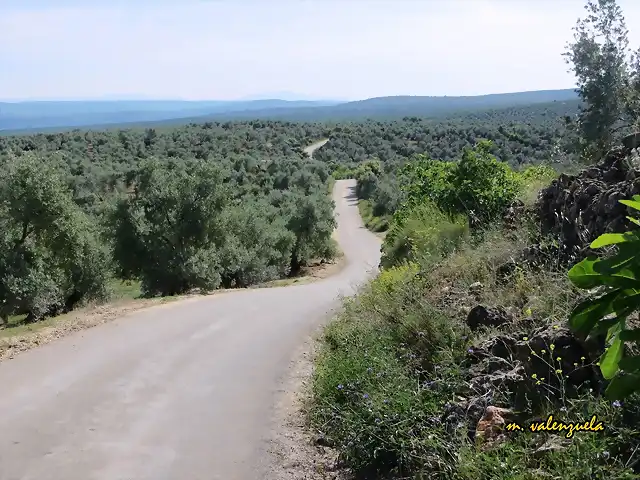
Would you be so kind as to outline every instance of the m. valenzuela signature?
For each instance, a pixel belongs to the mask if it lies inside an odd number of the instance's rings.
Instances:
[[[553,419],[553,415],[549,415],[545,422],[531,422],[526,428],[532,432],[565,432],[565,438],[572,438],[575,432],[595,432],[604,431],[604,426],[602,422],[598,421],[597,416],[593,415],[589,421],[579,422],[569,422],[557,421]],[[507,431],[521,431],[525,428],[516,423],[510,423],[505,426]]]

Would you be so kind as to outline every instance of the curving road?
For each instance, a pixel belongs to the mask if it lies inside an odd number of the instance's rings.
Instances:
[[[334,191],[338,224],[336,236],[348,262],[340,273],[315,283],[277,288],[235,291],[155,307],[73,335],[31,351],[0,365],[0,480],[262,480],[264,464],[268,462],[265,445],[270,429],[269,420],[281,379],[285,376],[293,352],[339,303],[339,295],[349,295],[374,271],[379,259],[380,240],[363,228],[352,191],[354,182],[337,181]]]
[[[326,144],[329,140],[330,139],[322,139],[310,145],[304,149],[304,152],[310,157],[312,157],[314,152]]]

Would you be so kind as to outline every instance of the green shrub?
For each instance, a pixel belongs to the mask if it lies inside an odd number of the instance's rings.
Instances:
[[[517,175],[506,163],[498,161],[490,152],[492,143],[488,141],[482,141],[473,149],[466,149],[454,172],[452,183],[454,193],[448,196],[453,200],[449,206],[443,210],[453,213],[461,213],[466,212],[482,226],[500,218],[516,198],[522,187],[520,180]]]
[[[332,165],[332,171],[331,176],[336,180],[346,179],[350,179],[355,178],[355,169],[350,167],[343,164]]]
[[[220,246],[218,255],[221,279],[221,286],[227,288],[247,286],[284,277],[289,273],[292,249],[296,240],[295,234],[287,229],[286,220],[278,215],[278,210],[261,202],[246,201],[241,204],[225,209],[221,216],[226,234]]]
[[[403,168],[403,175],[408,179],[403,187],[408,200],[401,210],[408,210],[426,200],[430,200],[441,210],[451,216],[466,214],[474,226],[486,226],[501,216],[517,197],[522,188],[522,180],[507,164],[499,161],[490,153],[491,141],[481,141],[472,149],[466,149],[459,162],[444,162],[430,159],[422,154]],[[408,213],[399,212],[400,217]]]
[[[199,163],[192,169],[185,167],[173,167],[154,160],[144,163],[134,176],[135,192],[121,201],[113,216],[113,228],[115,239],[114,255],[119,267],[119,275],[126,280],[141,279],[143,292],[148,295],[175,295],[196,288],[208,290],[217,288],[221,282],[219,248],[224,238],[224,227],[221,220],[221,212],[228,201],[229,195],[222,181],[222,172],[214,166],[203,162]]]
[[[357,472],[369,479],[380,473],[393,472],[400,474],[412,472],[429,460],[445,463],[453,442],[433,422],[433,418],[449,396],[458,375],[445,369],[435,373],[433,366],[447,354],[455,337],[453,325],[435,312],[422,299],[422,285],[417,276],[418,269],[414,264],[386,270],[354,301],[348,302],[340,318],[329,326],[325,333],[326,345],[320,356],[313,380],[313,403],[310,413],[313,424],[339,448],[343,460]],[[434,388],[422,386],[412,375],[417,371],[429,372],[430,377],[445,379]]]
[[[371,198],[372,202],[372,212],[373,216],[387,218],[394,214],[401,204],[403,196],[397,179],[391,176],[387,176],[381,178],[378,182],[377,187],[373,193]]]
[[[393,225],[385,238],[382,250],[381,266],[388,267],[401,264],[404,260],[429,259],[436,261],[455,250],[468,235],[468,225],[466,217],[462,215],[451,217],[443,212],[430,201],[426,200],[409,211],[406,217],[395,217]]]
[[[301,266],[306,265],[313,260],[323,259],[327,260],[333,258],[336,254],[336,247],[331,238],[336,225],[334,214],[334,202],[324,192],[320,191],[310,194],[302,195],[298,192],[289,196],[280,214],[287,218],[286,227],[294,236],[294,242],[291,250],[290,273],[295,274],[300,270]]]
[[[383,232],[387,231],[389,224],[387,218],[381,217],[372,217],[370,221],[367,223],[367,227],[372,231],[377,233],[379,232]]]
[[[371,198],[378,187],[379,178],[381,173],[381,166],[379,161],[374,160],[370,160],[358,166],[354,173],[354,176],[357,181],[356,188],[356,194],[358,198],[366,200]]]
[[[374,206],[371,200],[366,200],[360,199],[358,204],[360,215],[366,227],[373,232],[382,232],[387,230],[389,224],[389,220],[387,216],[378,216],[374,215]]]
[[[454,162],[448,162],[433,160],[425,155],[417,155],[414,160],[403,167],[401,174],[404,179],[401,189],[405,192],[406,201],[398,212],[398,217],[402,218],[412,207],[425,201],[430,201],[444,211],[452,211],[455,204],[453,186],[454,176],[458,165]]]

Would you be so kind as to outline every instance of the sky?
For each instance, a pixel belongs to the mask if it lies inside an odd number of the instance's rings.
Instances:
[[[103,99],[158,98],[196,100],[233,100],[285,92],[301,98],[351,100],[390,95],[467,95],[574,87],[574,82],[562,55],[578,16],[583,16],[583,0],[0,0],[0,100],[50,99]],[[640,24],[640,1],[618,0],[626,16],[632,46],[640,47],[640,30],[631,27]]]

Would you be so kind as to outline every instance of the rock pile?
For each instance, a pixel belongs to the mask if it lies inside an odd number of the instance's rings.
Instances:
[[[563,174],[541,193],[535,209],[544,233],[551,233],[559,239],[564,253],[570,256],[583,254],[591,242],[600,235],[607,232],[622,232],[629,228],[630,222],[625,218],[629,214],[626,207],[618,201],[640,193],[640,159],[637,148],[640,138],[640,132],[624,138],[623,145],[613,149],[602,162],[572,176]]]

